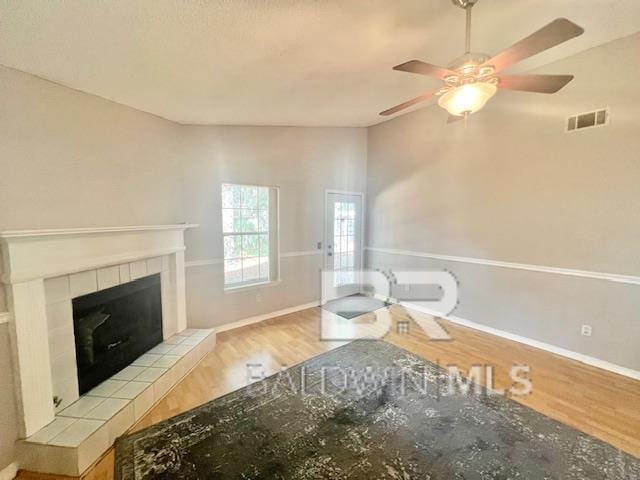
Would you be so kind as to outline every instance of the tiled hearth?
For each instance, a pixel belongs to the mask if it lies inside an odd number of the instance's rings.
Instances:
[[[78,476],[106,451],[117,437],[127,430],[174,386],[216,344],[214,331],[187,329],[184,264],[184,231],[197,225],[177,224],[172,225],[105,227],[1,232],[2,264],[1,280],[5,287],[10,313],[9,329],[17,389],[19,441],[17,446],[20,468],[38,472]],[[79,395],[74,335],[73,300],[84,295],[122,285],[149,275],[160,275],[163,341],[107,380],[83,395]]]
[[[163,342],[141,356],[130,365],[96,387],[57,414],[52,422],[27,439],[19,442],[18,448],[21,469],[65,475],[79,475],[93,463],[112,445],[114,441],[136,422],[195,366],[215,345],[215,333],[211,330],[187,329]]]

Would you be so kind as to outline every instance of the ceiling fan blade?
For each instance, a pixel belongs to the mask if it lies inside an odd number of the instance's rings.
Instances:
[[[533,75],[501,75],[498,87],[501,89],[515,90],[550,94],[555,93],[561,89],[575,77],[572,75]]]
[[[383,116],[388,116],[398,112],[421,102],[425,101],[429,99],[434,95],[433,92],[428,92],[424,94],[412,99],[402,103],[396,106],[379,113]]]
[[[462,120],[464,120],[464,116],[460,116],[454,115],[449,114],[447,120],[447,124],[453,123]]]
[[[580,35],[584,32],[583,28],[564,18],[558,18],[539,30],[528,36],[484,63],[483,66],[494,66],[496,71],[500,71],[511,65]]]
[[[412,60],[393,67],[394,70],[402,71],[436,77],[442,79],[452,75],[457,76],[458,74],[451,70],[417,60]]]

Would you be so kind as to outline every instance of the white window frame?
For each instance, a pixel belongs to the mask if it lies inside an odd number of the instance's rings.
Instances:
[[[223,286],[225,293],[232,293],[236,291],[246,290],[279,284],[281,281],[279,277],[280,267],[279,236],[279,188],[274,186],[226,181],[221,183],[220,192],[221,206],[220,210],[221,218],[222,244]],[[243,232],[225,232],[224,229],[223,213],[226,208],[222,202],[222,191],[224,185],[244,187],[256,187],[269,189],[269,204],[268,211],[269,223],[267,231]],[[264,235],[268,235],[269,247],[269,278],[265,280],[264,278],[253,279],[245,281],[232,283],[226,283],[226,259],[224,249],[225,238],[229,236],[241,236]]]

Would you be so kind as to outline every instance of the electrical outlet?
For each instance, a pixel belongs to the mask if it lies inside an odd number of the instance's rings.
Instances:
[[[407,284],[403,286],[405,292],[410,292],[411,290],[411,286]]]
[[[256,295],[256,302],[259,303],[262,301],[262,296],[260,295]]]
[[[592,334],[592,327],[589,325],[582,325],[581,328],[581,334],[584,336],[591,336]]]

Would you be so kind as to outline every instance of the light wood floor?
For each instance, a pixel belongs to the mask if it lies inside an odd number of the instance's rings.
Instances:
[[[508,388],[511,384],[508,373],[512,364],[525,364],[531,366],[532,394],[514,399],[556,420],[594,436],[640,458],[640,382],[592,367],[524,345],[444,321],[443,325],[453,337],[452,341],[430,342],[416,325],[412,323],[409,334],[399,334],[394,327],[385,340],[441,365],[456,364],[464,374],[472,365],[483,364],[493,365],[495,374],[495,388]],[[137,430],[190,409],[246,385],[246,363],[263,363],[267,374],[275,373],[284,365],[292,365],[341,345],[341,342],[323,342],[319,340],[320,308],[313,308],[219,334],[216,348],[179,384],[131,430]],[[113,478],[113,450],[109,452],[82,477],[87,480],[105,480]],[[42,479],[67,478],[21,472],[18,479]],[[393,315],[394,323],[402,317],[401,310],[396,310]]]

